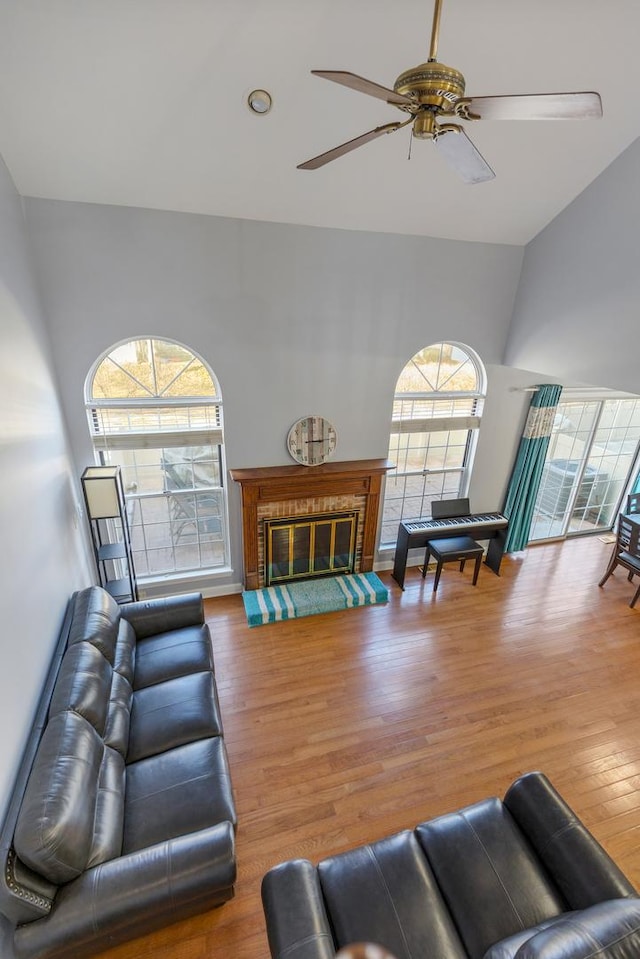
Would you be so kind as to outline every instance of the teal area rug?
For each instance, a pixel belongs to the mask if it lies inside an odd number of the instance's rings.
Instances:
[[[369,572],[296,582],[243,592],[243,599],[249,627],[359,606],[388,602],[388,590],[375,573]]]

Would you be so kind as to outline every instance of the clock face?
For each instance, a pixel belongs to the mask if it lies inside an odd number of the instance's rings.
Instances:
[[[290,454],[298,463],[308,466],[318,465],[326,461],[334,453],[337,442],[337,436],[335,428],[330,422],[321,416],[313,415],[299,419],[290,429],[287,440],[287,447]]]

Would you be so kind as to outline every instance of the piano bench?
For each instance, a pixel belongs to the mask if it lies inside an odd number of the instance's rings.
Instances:
[[[475,558],[475,565],[472,584],[476,585],[483,554],[483,547],[469,536],[460,536],[458,537],[443,538],[427,541],[422,575],[425,579],[430,555],[434,557],[437,563],[433,587],[433,593],[437,590],[443,565],[448,562],[460,562],[460,571],[464,570],[466,559]]]

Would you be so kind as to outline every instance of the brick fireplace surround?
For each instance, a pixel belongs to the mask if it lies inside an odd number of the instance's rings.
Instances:
[[[385,459],[328,463],[315,467],[291,466],[232,469],[229,475],[241,486],[242,497],[244,577],[244,588],[249,590],[264,587],[264,520],[351,510],[359,512],[355,568],[357,572],[372,571],[383,475],[394,465]]]

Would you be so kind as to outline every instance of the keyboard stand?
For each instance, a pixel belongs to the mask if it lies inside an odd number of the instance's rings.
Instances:
[[[464,517],[458,517],[452,522],[422,520],[409,523],[401,522],[399,525],[392,576],[403,590],[409,549],[424,548],[429,540],[454,536],[469,536],[477,541],[490,540],[484,563],[498,576],[506,540],[507,519],[500,514],[472,514]]]

